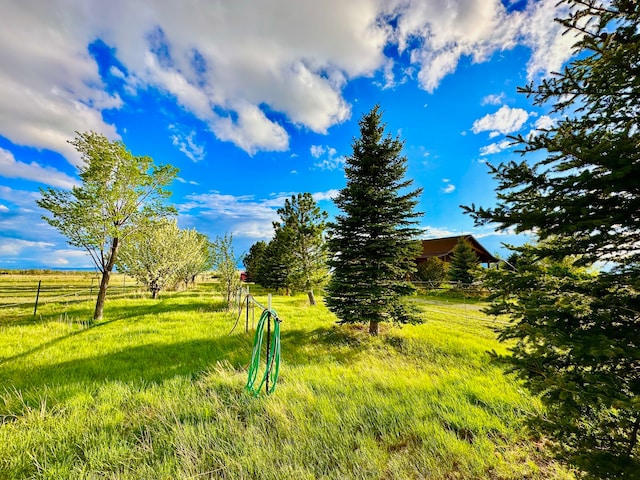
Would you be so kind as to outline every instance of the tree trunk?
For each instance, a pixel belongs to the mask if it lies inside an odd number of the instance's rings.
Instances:
[[[110,276],[114,266],[119,245],[119,240],[116,236],[112,242],[107,263],[103,267],[101,281],[93,317],[94,322],[102,320],[104,305],[106,298],[107,288],[110,280]]]
[[[312,289],[308,291],[308,295],[309,301],[311,306],[316,306],[316,302],[314,294],[313,289]]]
[[[106,297],[107,288],[109,283],[111,271],[103,270],[98,295],[94,312],[93,320],[98,321],[102,320],[103,314],[103,310]]]
[[[369,334],[377,336],[379,332],[379,322],[375,321],[370,321],[369,330]]]

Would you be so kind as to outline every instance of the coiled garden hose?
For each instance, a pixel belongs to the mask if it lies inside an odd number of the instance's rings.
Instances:
[[[262,387],[266,382],[266,393],[270,394],[275,390],[279,372],[280,356],[280,320],[274,310],[265,309],[262,314],[257,324],[252,354],[248,372],[248,380],[245,389],[252,393],[252,394],[257,397]],[[257,379],[260,366],[260,359],[265,327],[271,319],[275,321],[272,335],[268,346],[265,372],[259,385],[255,389],[255,383]]]

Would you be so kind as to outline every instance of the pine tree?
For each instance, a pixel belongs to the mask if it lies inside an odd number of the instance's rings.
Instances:
[[[335,199],[335,203],[342,212],[329,227],[330,266],[334,269],[327,288],[326,305],[339,317],[339,323],[368,323],[370,335],[378,334],[380,322],[404,322],[415,321],[402,299],[415,290],[408,280],[415,269],[415,258],[419,250],[419,243],[415,240],[420,231],[415,227],[419,214],[414,211],[421,189],[409,191],[412,181],[405,179],[407,158],[401,155],[403,141],[385,134],[378,105],[360,119],[360,138],[354,139],[352,146],[354,152],[346,159],[345,174],[348,182]]]
[[[281,218],[280,222],[274,222],[275,237],[280,239],[285,245],[287,254],[285,258],[287,269],[288,279],[287,283],[293,291],[303,291],[308,294],[310,305],[316,305],[314,289],[324,284],[328,273],[326,261],[326,250],[324,236],[327,214],[318,207],[310,193],[302,193],[285,200],[284,206],[276,211]]]
[[[264,259],[265,252],[267,248],[267,243],[263,241],[258,241],[250,247],[249,253],[243,257],[243,263],[247,277],[247,281],[262,284],[262,280],[260,277],[260,265]]]
[[[562,117],[555,125],[530,137],[519,137],[524,156],[536,151],[532,165],[527,162],[502,164],[490,170],[498,182],[498,203],[494,209],[468,208],[478,223],[497,222],[501,228],[514,227],[518,231],[535,231],[541,241],[515,250],[519,253],[516,271],[498,270],[487,272],[493,293],[492,313],[511,315],[514,323],[500,334],[503,340],[515,341],[513,355],[506,358],[531,391],[540,395],[547,408],[544,419],[539,417],[533,426],[552,440],[559,457],[574,464],[592,478],[635,478],[640,470],[638,435],[640,431],[640,214],[640,155],[640,3],[628,0],[613,0],[609,2],[570,0],[570,15],[562,21],[569,31],[579,33],[575,59],[559,75],[521,90],[541,105],[553,102],[553,112]],[[591,276],[577,268],[607,261],[607,269]]]
[[[453,251],[448,273],[449,280],[458,284],[465,285],[471,284],[474,280],[474,269],[478,267],[479,260],[477,255],[467,240],[460,238]]]

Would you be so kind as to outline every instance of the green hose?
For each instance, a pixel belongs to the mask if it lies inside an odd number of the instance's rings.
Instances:
[[[275,389],[279,373],[280,355],[280,320],[274,310],[264,310],[258,322],[254,339],[254,344],[248,372],[248,380],[245,389],[252,393],[252,394],[257,397],[263,385],[269,380],[268,388],[266,390],[266,394],[271,394]],[[260,357],[265,328],[270,316],[274,321],[274,328],[270,344],[269,353],[267,358],[265,371],[261,381],[256,389],[255,384],[260,366]]]

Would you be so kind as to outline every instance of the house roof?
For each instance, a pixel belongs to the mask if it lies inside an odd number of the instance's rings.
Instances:
[[[422,253],[417,257],[417,261],[424,260],[431,257],[437,257],[445,260],[449,260],[458,241],[462,238],[469,242],[471,246],[476,253],[481,263],[495,263],[500,261],[490,253],[471,235],[462,235],[442,238],[422,240]]]

